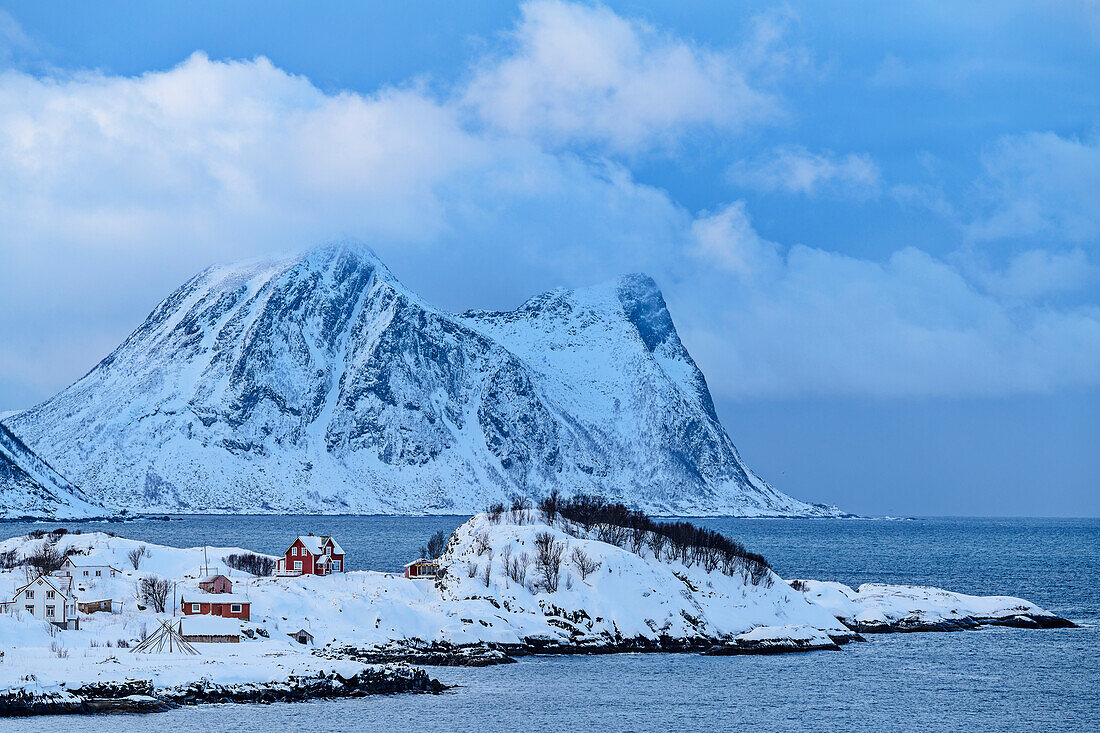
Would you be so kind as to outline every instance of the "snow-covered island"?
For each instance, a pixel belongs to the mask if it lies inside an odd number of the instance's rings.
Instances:
[[[249,555],[243,548],[170,548],[97,533],[58,533],[0,541],[0,600],[14,599],[0,616],[0,715],[125,709],[152,710],[183,703],[287,699],[407,691],[433,693],[444,686],[406,664],[489,664],[527,654],[632,651],[696,651],[711,654],[748,654],[835,649],[867,632],[962,629],[985,623],[1040,627],[1073,626],[1070,622],[1020,598],[967,596],[933,588],[871,584],[855,590],[837,583],[781,579],[762,559],[719,535],[683,524],[657,524],[635,512],[578,514],[574,505],[571,515],[520,507],[477,514],[447,539],[434,579],[408,579],[404,574],[370,571],[309,575],[252,575],[224,557]],[[43,554],[70,558],[65,569],[43,579],[77,606],[77,629],[35,618],[19,591],[38,579],[23,561],[39,562]],[[198,587],[220,574],[231,582],[234,620],[199,614],[200,602],[218,600]],[[197,655],[166,644],[135,652],[145,638],[179,632]],[[149,590],[158,579],[164,606]]]

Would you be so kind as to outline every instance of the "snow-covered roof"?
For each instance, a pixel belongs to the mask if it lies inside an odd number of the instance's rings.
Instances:
[[[236,593],[222,593],[212,594],[199,591],[186,591],[182,599],[182,603],[213,603],[217,604],[240,603],[250,603],[249,599],[245,595]]]
[[[182,620],[181,633],[185,635],[238,635],[240,631],[240,623],[236,620],[207,615],[186,616]]]
[[[207,583],[215,581],[218,578],[225,578],[228,580],[227,576],[220,574],[214,574],[201,577],[198,581],[200,583]]]
[[[36,584],[40,581],[44,581],[46,585],[67,598],[72,598],[72,593],[71,589],[72,577],[61,578],[47,575],[40,575],[40,576],[18,588],[13,595],[13,600],[31,586]]]
[[[438,561],[421,558],[405,564],[403,567],[407,568],[413,566],[413,565],[424,564],[439,565]]]
[[[301,542],[306,549],[313,555],[319,555],[323,554],[324,547],[327,543],[331,542],[334,554],[345,554],[343,548],[330,536],[307,535],[305,536],[298,536],[296,539]]]
[[[67,556],[62,566],[68,565],[73,567],[88,568],[107,568],[115,571],[116,572],[123,572],[118,569],[104,562],[100,562],[78,563],[74,561],[72,556]]]

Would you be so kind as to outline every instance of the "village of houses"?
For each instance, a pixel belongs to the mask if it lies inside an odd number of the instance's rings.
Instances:
[[[439,563],[425,557],[409,563],[402,573],[347,572],[348,557],[335,537],[311,534],[290,538],[282,557],[261,556],[239,547],[170,548],[100,533],[61,533],[11,538],[0,543],[0,557],[15,558],[0,575],[0,687],[85,680],[152,678],[159,685],[182,683],[205,675],[236,682],[262,682],[288,675],[362,667],[320,658],[312,652],[334,641],[366,645],[404,638],[410,632],[430,637],[444,633],[454,613],[435,607],[439,596],[432,583]],[[45,546],[61,561],[43,573],[18,559],[41,555]],[[264,566],[260,575],[241,568],[241,557]]]

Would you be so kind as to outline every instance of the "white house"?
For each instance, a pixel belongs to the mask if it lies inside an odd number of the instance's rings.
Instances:
[[[57,577],[69,577],[77,579],[78,581],[93,580],[100,578],[114,578],[124,575],[121,571],[109,565],[99,564],[80,565],[74,562],[72,556],[68,556],[60,568],[52,574]]]
[[[72,579],[53,577],[43,575],[16,590],[12,600],[8,605],[22,611],[29,613],[36,619],[52,623],[64,629],[79,629],[76,601],[71,589]]]

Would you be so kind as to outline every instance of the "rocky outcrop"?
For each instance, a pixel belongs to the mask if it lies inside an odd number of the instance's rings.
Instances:
[[[379,694],[420,693],[436,694],[448,688],[423,671],[402,664],[365,669],[348,678],[335,673],[319,673],[313,676],[293,676],[285,680],[260,683],[224,684],[205,679],[180,686],[156,690],[150,680],[131,680],[91,684],[68,689],[38,689],[34,685],[0,692],[0,717],[16,717],[42,715],[107,713],[145,713],[160,712],[181,706],[218,703],[255,703],[296,702],[318,699],[360,697]]]

